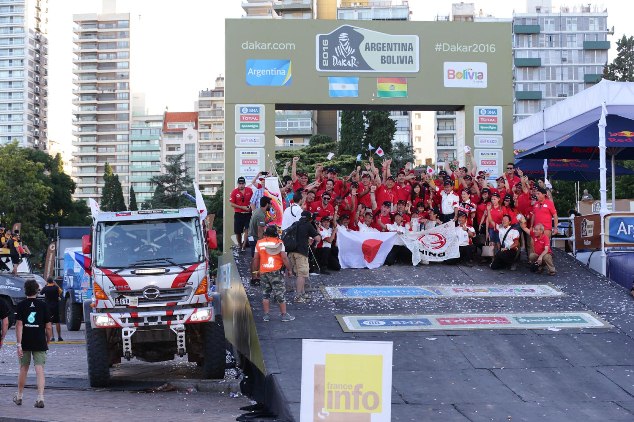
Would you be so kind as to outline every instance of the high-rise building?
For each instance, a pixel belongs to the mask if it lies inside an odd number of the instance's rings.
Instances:
[[[218,76],[215,81],[215,88],[200,91],[197,104],[198,116],[198,180],[199,188],[204,195],[214,195],[222,184],[224,171],[224,150],[225,146],[224,125],[224,76]]]
[[[198,174],[197,146],[198,142],[198,112],[166,112],[164,114],[161,144],[161,163],[166,164],[168,156],[184,154],[184,163],[187,168],[188,174],[196,183]]]
[[[109,163],[114,173],[118,174],[127,201],[130,183],[129,174],[130,161],[129,157],[131,116],[130,65],[130,13],[115,13],[114,2],[105,0],[103,13],[74,15],[75,53],[73,72],[75,76],[74,105],[74,141],[73,176],[77,184],[76,199],[99,199],[104,184],[103,177],[105,162]]]
[[[161,148],[160,143],[163,124],[163,115],[139,115],[133,117],[132,125],[130,133],[130,185],[134,190],[137,203],[140,209],[144,202],[151,200],[156,186],[150,183],[151,178],[161,174]]]
[[[0,144],[16,142],[23,147],[47,149],[47,81],[48,53],[47,28],[48,0],[0,0]]]
[[[435,162],[435,153],[436,149],[433,141],[435,129],[434,124],[434,112],[424,111],[411,111],[411,122],[412,144],[415,160],[414,162],[415,166],[420,166]]]
[[[316,17],[314,11],[313,0],[278,0],[273,3],[273,8],[282,19],[313,19]]]
[[[247,0],[242,2],[242,7],[246,13],[242,18],[256,18],[254,19],[263,18],[271,18],[276,19],[280,17],[274,8],[275,0]]]
[[[513,38],[515,99],[514,108],[514,122],[536,113],[569,96],[576,94],[600,81],[604,65],[608,62],[608,52],[610,45],[608,39],[607,9],[589,4],[572,7],[562,6],[557,10],[553,9],[551,0],[527,0],[527,13],[514,13],[513,18]]]

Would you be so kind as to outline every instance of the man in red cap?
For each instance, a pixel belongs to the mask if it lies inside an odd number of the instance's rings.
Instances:
[[[553,201],[547,199],[547,190],[539,186],[536,190],[537,201],[533,208],[533,214],[531,223],[531,227],[535,227],[536,224],[542,224],[544,227],[544,232],[549,239],[552,237],[552,234],[557,234],[558,218],[557,212]]]
[[[234,234],[236,235],[238,248],[241,248],[241,251],[245,251],[247,244],[248,246],[247,232],[252,212],[250,205],[250,202],[253,195],[252,189],[246,187],[246,179],[242,176],[237,179],[238,186],[230,193],[230,204],[234,209]]]

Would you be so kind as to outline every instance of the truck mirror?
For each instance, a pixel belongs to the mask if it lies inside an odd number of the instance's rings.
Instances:
[[[91,252],[92,247],[91,236],[89,235],[83,235],[82,238],[82,253],[85,254],[90,254]]]
[[[207,231],[207,244],[209,249],[217,249],[218,247],[216,231],[212,229]]]

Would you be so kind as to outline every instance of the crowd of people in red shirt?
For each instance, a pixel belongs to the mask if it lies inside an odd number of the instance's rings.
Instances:
[[[467,152],[467,166],[452,168],[445,156],[445,168],[437,172],[416,172],[410,162],[395,174],[391,172],[391,159],[385,159],[378,167],[372,159],[341,178],[335,168],[317,165],[312,181],[307,173],[297,171],[298,157],[286,164],[282,180],[282,193],[285,211],[282,226],[283,230],[299,219],[302,211],[312,212],[321,237],[317,250],[325,247],[331,249],[322,261],[322,271],[336,268],[336,235],[338,230],[375,231],[423,231],[453,220],[459,232],[461,262],[471,265],[479,258],[480,264],[489,263],[493,269],[509,267],[515,269],[521,247],[525,247],[535,271],[542,271],[545,267],[551,275],[555,273],[550,245],[550,237],[557,232],[557,213],[550,193],[542,180],[532,181],[511,163],[507,164],[505,173],[492,182],[489,174],[477,169],[471,155]],[[250,215],[259,205],[259,199],[255,195],[261,174],[253,180],[254,189],[249,189],[243,177],[238,180],[238,187],[231,192],[230,201],[235,211],[234,231],[241,246],[246,248]],[[293,207],[298,207],[299,212],[291,212]]]

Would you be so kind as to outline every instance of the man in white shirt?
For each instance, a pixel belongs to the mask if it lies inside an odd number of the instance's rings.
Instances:
[[[366,211],[363,221],[358,223],[359,231],[360,232],[378,232],[378,230],[377,229],[373,227],[374,217],[373,213],[370,211]]]
[[[293,197],[293,203],[283,211],[281,230],[285,230],[301,218],[301,214],[303,210],[301,206],[299,205],[302,201],[302,197],[301,193],[296,192]]]
[[[519,232],[511,226],[511,215],[505,214],[502,219],[502,224],[499,228],[499,236],[501,243],[501,249],[495,256],[491,264],[491,269],[495,270],[510,267],[513,272],[516,268],[515,260],[519,257]]]
[[[458,212],[458,226],[455,228],[459,246],[460,254],[459,258],[448,260],[447,263],[454,264],[465,264],[468,266],[473,266],[471,261],[473,256],[474,248],[472,241],[476,234],[474,228],[468,224],[467,214],[463,212]]]
[[[453,192],[453,184],[449,179],[444,181],[443,191],[440,193],[441,197],[441,201],[440,218],[443,223],[445,223],[455,219],[456,217],[456,211],[459,205],[459,199],[457,195]]]

